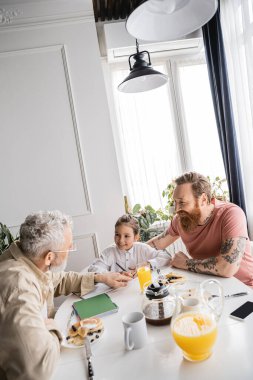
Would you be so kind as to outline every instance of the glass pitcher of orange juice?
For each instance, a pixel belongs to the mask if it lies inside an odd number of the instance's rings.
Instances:
[[[199,361],[207,359],[211,355],[213,347],[217,337],[218,330],[217,323],[222,311],[223,305],[223,289],[218,280],[207,280],[201,283],[193,282],[178,283],[172,286],[170,291],[175,295],[176,301],[176,307],[172,318],[171,327],[172,335],[176,343],[181,349],[185,358],[191,361]]]

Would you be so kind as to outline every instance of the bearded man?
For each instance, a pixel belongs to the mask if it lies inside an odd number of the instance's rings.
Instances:
[[[71,218],[58,211],[47,211],[28,215],[20,229],[20,240],[12,244],[0,257],[0,380],[49,380],[53,371],[60,353],[61,334],[55,322],[52,318],[54,314],[53,300],[54,296],[67,295],[73,292],[84,294],[94,289],[94,284],[98,282],[104,283],[111,287],[118,288],[126,285],[131,278],[119,273],[88,273],[84,274],[73,272],[64,272],[69,252],[74,250],[72,237]]]
[[[226,277],[234,276],[249,286],[253,286],[253,258],[250,252],[250,244],[247,229],[247,223],[245,215],[242,209],[233,203],[227,202],[222,202],[216,199],[211,199],[211,187],[207,178],[200,174],[195,172],[190,172],[182,175],[175,180],[176,185],[173,196],[175,204],[175,215],[167,231],[166,232],[152,239],[147,243],[159,250],[167,247],[180,237],[181,237],[189,253],[190,257],[181,252],[176,253],[172,259],[170,264],[175,267],[199,273],[203,273]]]

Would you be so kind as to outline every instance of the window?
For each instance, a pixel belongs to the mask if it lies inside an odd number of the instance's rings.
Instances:
[[[252,69],[253,61],[253,5],[252,0],[235,0],[231,1],[222,1],[220,5],[221,23],[227,63],[233,109],[241,162],[242,171],[246,201],[246,206],[250,238],[253,239],[253,195],[252,190],[253,186],[252,165],[253,131],[253,73]]]
[[[118,130],[120,141],[123,165],[123,169],[126,179],[126,187],[124,190],[127,195],[131,206],[139,202],[143,205],[150,204],[158,208],[162,203],[162,191],[166,186],[169,180],[181,171],[180,157],[174,125],[172,105],[167,87],[163,86],[155,90],[138,94],[122,94],[116,90],[114,94],[115,98],[118,126]],[[117,89],[117,85],[128,75],[128,70],[115,71],[113,77],[113,87]],[[156,66],[156,69],[166,73],[166,67],[165,66]]]
[[[210,89],[206,64],[201,62],[182,62],[177,65],[179,80],[179,87],[182,95],[181,106],[181,111],[184,116],[184,123],[186,128],[189,146],[189,159],[191,162],[190,169],[208,175],[213,179],[218,175],[224,179],[225,175],[218,136]]]
[[[118,91],[117,86],[129,73],[128,68],[117,67],[112,69],[112,83],[116,116],[116,120],[114,128],[115,138],[119,146],[117,150],[124,192],[127,196],[131,206],[137,203],[144,205],[150,204],[155,208],[164,207],[162,192],[173,178],[188,170],[194,170],[213,177],[218,176],[225,177],[212,104],[207,71],[203,58],[193,61],[180,57],[180,59],[168,59],[153,65],[154,68],[168,75],[169,79],[168,85],[151,91],[137,94],[125,94]]]

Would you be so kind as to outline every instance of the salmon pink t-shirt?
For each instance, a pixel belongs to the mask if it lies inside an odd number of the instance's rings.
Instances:
[[[234,276],[246,284],[246,285],[253,286],[253,258],[250,251],[250,244],[248,236],[246,218],[242,209],[236,205],[232,203],[215,200],[214,203],[214,210],[212,215],[206,224],[196,227],[193,231],[185,232],[182,228],[178,216],[175,216],[172,221],[168,231],[169,235],[174,236],[180,236],[186,247],[191,257],[195,259],[205,259],[210,257],[219,255],[222,243],[229,238],[244,237],[247,239],[246,243],[245,252],[240,265],[239,269]]]

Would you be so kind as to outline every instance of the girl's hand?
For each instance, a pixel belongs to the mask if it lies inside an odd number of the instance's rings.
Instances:
[[[137,274],[137,271],[135,267],[133,268],[129,268],[130,272],[128,273],[131,273],[132,278],[136,278]]]

